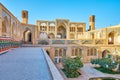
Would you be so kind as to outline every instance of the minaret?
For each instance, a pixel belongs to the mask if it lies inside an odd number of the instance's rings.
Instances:
[[[28,24],[28,11],[24,10],[22,12],[22,23]]]
[[[91,15],[89,19],[89,24],[90,24],[89,28],[90,32],[91,30],[95,30],[95,15]]]

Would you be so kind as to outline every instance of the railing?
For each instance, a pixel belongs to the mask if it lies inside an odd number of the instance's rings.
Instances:
[[[7,51],[12,48],[16,48],[20,46],[20,42],[8,37],[0,37],[0,53],[2,53],[6,51]]]
[[[79,40],[74,40],[68,39],[70,40],[66,39],[49,39],[49,44],[79,44]]]
[[[76,40],[70,39],[49,39],[48,43],[49,41],[49,44],[88,44],[101,45],[105,44],[105,40],[103,39],[97,39],[99,40],[93,39],[95,40],[89,39],[80,39]]]

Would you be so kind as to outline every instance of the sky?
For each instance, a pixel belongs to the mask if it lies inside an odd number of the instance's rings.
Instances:
[[[1,3],[14,15],[21,21],[21,11],[23,10],[27,10],[29,13],[29,19],[28,23],[31,24],[36,24],[36,20],[47,20],[52,21],[56,19],[68,19],[72,22],[84,22],[88,25],[86,25],[87,29],[89,28],[89,16],[91,15],[95,15],[95,19],[96,21],[95,25],[96,29],[107,27],[114,25],[116,25],[120,24],[120,0],[0,0]]]

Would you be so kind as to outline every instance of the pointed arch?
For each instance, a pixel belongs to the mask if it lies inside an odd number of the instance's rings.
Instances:
[[[78,48],[75,48],[75,56],[78,56]]]
[[[109,33],[108,36],[108,44],[114,44],[115,40],[115,38],[116,32],[113,31]]]
[[[104,58],[108,57],[108,54],[110,54],[110,51],[106,49],[102,52],[102,58]]]
[[[117,42],[120,43],[120,34],[118,34],[117,37]]]
[[[23,33],[23,41],[26,43],[31,43],[32,41],[32,31],[28,28],[27,27]]]
[[[63,56],[66,57],[66,49],[63,49]]]
[[[58,57],[58,50],[55,50],[55,57]]]
[[[8,24],[8,19],[6,15],[3,19],[2,24],[2,36],[6,36],[7,34],[7,30],[8,26],[7,28]]]
[[[59,52],[59,56],[63,57],[62,56],[62,49],[60,49]]]
[[[64,38],[62,39],[66,38],[66,27],[64,23],[62,23],[62,24],[58,26],[57,31],[57,38]]]
[[[49,33],[51,34],[48,34],[48,38],[52,39],[56,37],[55,36],[53,33]]]

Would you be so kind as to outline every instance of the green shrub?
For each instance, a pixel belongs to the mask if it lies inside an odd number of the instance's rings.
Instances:
[[[91,63],[97,65],[95,64],[99,64],[99,60],[101,59],[93,59],[92,58]]]
[[[104,73],[113,74],[120,74],[120,72],[117,72],[107,68],[99,67],[93,67],[96,69]]]
[[[64,68],[63,71],[68,78],[74,78],[79,76],[80,75],[79,70],[82,66],[83,68],[83,63],[81,61],[81,57],[75,57],[77,58],[72,59],[74,58],[64,58],[63,60],[63,64]]]
[[[109,58],[102,58],[100,59],[92,59],[91,62],[93,64],[97,64],[101,67],[99,68],[103,68],[106,73],[106,70],[111,71],[117,67],[118,62],[114,61],[114,62]]]

